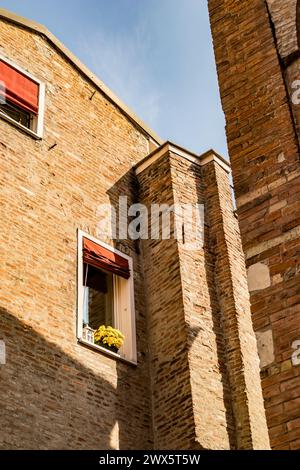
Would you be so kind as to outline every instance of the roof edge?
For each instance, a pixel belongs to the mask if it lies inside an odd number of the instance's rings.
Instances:
[[[53,34],[44,26],[36,22],[17,15],[5,9],[0,8],[0,19],[20,26],[43,36],[61,53],[89,80],[114,104],[125,114],[127,118],[158,144],[161,145],[163,140],[142,120],[123,102],[94,74]]]
[[[227,160],[219,154],[218,154],[215,150],[211,149],[200,155],[201,166],[203,166],[209,163],[214,162],[215,162],[229,174],[231,173],[231,166],[230,161]]]
[[[141,173],[153,163],[157,160],[163,156],[168,152],[171,152],[191,162],[200,166],[203,166],[213,161],[219,164],[227,173],[231,173],[231,169],[230,162],[216,152],[212,149],[211,149],[200,155],[190,151],[170,141],[166,141],[134,166],[135,171],[137,175]]]

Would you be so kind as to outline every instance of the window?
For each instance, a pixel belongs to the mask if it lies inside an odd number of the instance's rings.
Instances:
[[[136,345],[134,299],[132,267],[132,259],[119,251],[100,241],[78,230],[78,303],[77,326],[77,335],[80,342],[87,343],[95,348],[118,356],[136,364]],[[100,326],[107,328],[109,327],[119,330],[125,337],[122,347],[117,351],[105,345],[95,341],[94,335]]]
[[[40,81],[6,59],[0,57],[0,116],[34,136],[41,138],[43,131],[43,119],[45,87]]]
[[[104,271],[84,263],[83,269],[84,273],[83,283],[84,287],[83,318],[83,327],[89,327],[95,330],[101,325],[111,326],[114,327],[113,304],[113,274]]]

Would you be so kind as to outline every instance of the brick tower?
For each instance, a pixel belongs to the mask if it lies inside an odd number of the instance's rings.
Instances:
[[[248,281],[251,298],[253,323],[257,335],[261,362],[261,375],[271,443],[273,449],[300,449],[300,443],[300,225],[300,172],[299,149],[300,102],[299,97],[300,72],[299,19],[300,2],[295,0],[208,0],[222,103],[226,118],[227,137],[235,187],[238,217],[242,236],[242,241],[248,269]]]

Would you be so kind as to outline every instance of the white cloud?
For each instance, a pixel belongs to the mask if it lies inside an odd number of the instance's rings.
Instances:
[[[150,125],[155,127],[158,119],[160,108],[159,104],[161,97],[160,91],[156,89],[151,80],[150,40],[147,34],[146,27],[142,24],[138,24],[133,31],[131,35],[115,32],[93,31],[80,38],[80,43],[78,47],[80,54],[84,59],[87,64],[99,78],[143,119]]]

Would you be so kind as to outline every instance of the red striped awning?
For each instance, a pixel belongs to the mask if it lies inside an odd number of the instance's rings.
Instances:
[[[104,247],[84,237],[83,240],[83,262],[95,267],[111,272],[126,279],[130,278],[130,273],[128,260]]]
[[[39,88],[39,84],[35,82],[2,60],[0,58],[0,80],[1,84],[0,91],[0,95],[10,102],[25,110],[37,115],[38,113]]]

